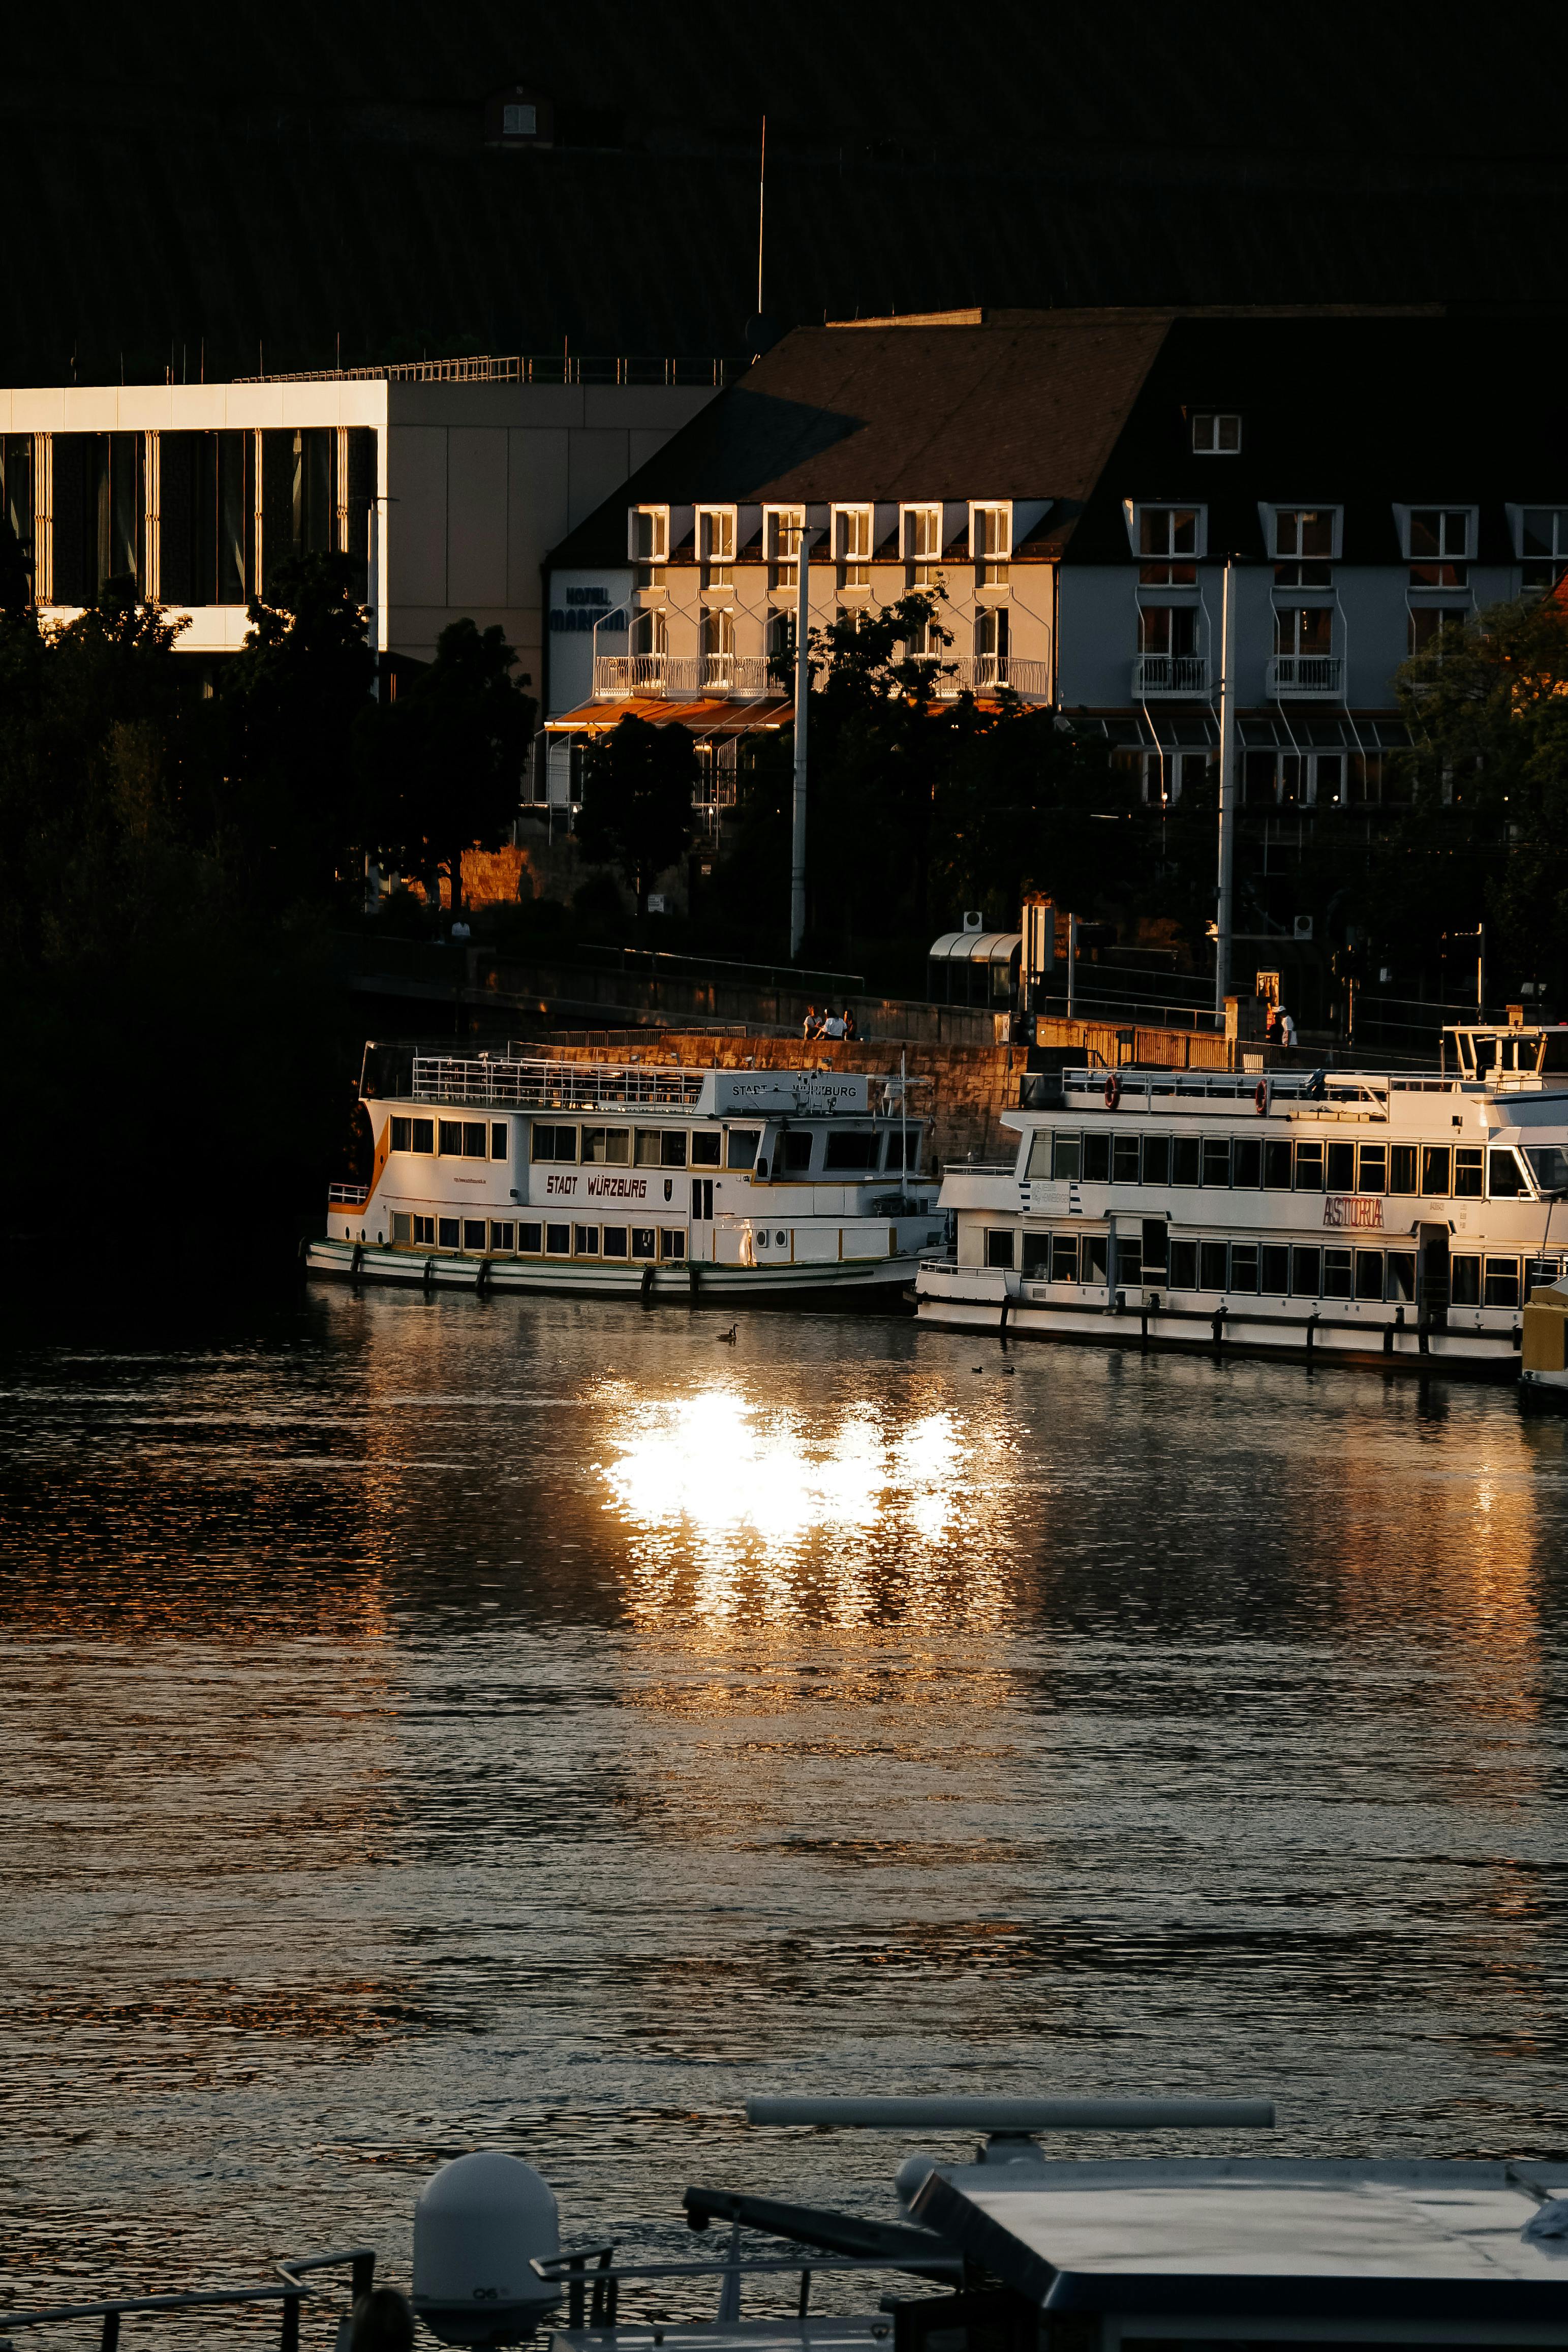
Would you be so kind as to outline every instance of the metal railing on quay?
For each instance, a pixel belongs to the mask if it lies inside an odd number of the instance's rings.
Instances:
[[[558,352],[544,354],[476,355],[351,367],[274,373],[231,379],[235,384],[367,382],[433,383],[494,383],[570,386],[723,386],[750,363],[739,359],[708,355],[578,355]]]
[[[1066,996],[1047,998],[1036,1005],[1037,1012],[1046,1018],[1086,1021],[1096,1025],[1156,1028],[1190,1028],[1196,1033],[1214,1033],[1223,1030],[1223,1016],[1198,1005],[1161,1003],[1140,997],[1092,994],[1075,990],[1071,1010]]]
[[[303,2273],[348,2266],[351,2271],[350,2293],[354,2301],[372,2289],[376,2259],[374,2249],[358,2248],[286,2260],[276,2264],[284,2283],[263,2282],[234,2288],[206,2288],[162,2294],[114,2297],[26,2310],[0,2312],[0,2334],[92,2318],[101,2319],[100,2352],[119,2352],[122,2320],[129,2316],[273,2303],[282,2304],[279,2352],[299,2352],[299,2304],[319,2291],[304,2283]]]

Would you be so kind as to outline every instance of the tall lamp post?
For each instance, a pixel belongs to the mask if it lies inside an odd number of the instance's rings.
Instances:
[[[803,509],[798,557],[798,578],[790,894],[790,961],[799,960],[806,925],[806,873],[809,672],[808,651],[810,601],[810,551],[816,531],[810,522],[809,510]]]
[[[1223,1019],[1230,979],[1230,951],[1234,923],[1233,886],[1235,804],[1236,801],[1235,752],[1234,557],[1227,555],[1223,577],[1219,693],[1219,723],[1220,734],[1218,856],[1217,904],[1215,1013]]]

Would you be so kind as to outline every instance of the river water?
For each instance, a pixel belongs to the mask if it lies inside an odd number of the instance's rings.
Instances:
[[[890,1322],[755,1315],[726,1347],[709,1313],[320,1291],[227,1328],[24,1339],[0,1360],[4,1681],[0,2304],[248,2277],[283,2252],[365,2241],[406,2278],[413,2196],[438,2160],[476,2144],[526,2153],[557,2187],[569,2237],[604,2231],[686,2256],[712,2247],[671,2225],[687,2180],[888,2210],[897,2139],[746,2130],[747,2092],[860,2088],[1272,2094],[1279,2151],[1562,2154],[1568,2145],[1563,1664],[1568,1610],[1568,1431],[1496,1389],[976,1340]]]

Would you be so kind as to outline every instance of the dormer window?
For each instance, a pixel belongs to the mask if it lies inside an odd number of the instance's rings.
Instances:
[[[905,551],[909,584],[912,588],[937,587],[941,579],[941,562],[942,509],[938,505],[905,508],[904,517]]]
[[[771,590],[796,589],[799,583],[799,555],[804,523],[804,513],[801,508],[770,509],[766,516],[766,543],[768,566],[768,585]]]
[[[664,507],[641,507],[630,510],[630,553],[636,567],[636,584],[641,588],[664,585],[664,567],[668,557],[669,509]]]
[[[1284,588],[1327,588],[1333,585],[1332,563],[1338,551],[1338,509],[1316,507],[1310,509],[1277,509],[1273,510],[1275,569],[1275,586]]]
[[[1005,505],[975,506],[971,510],[971,552],[977,566],[977,585],[984,587],[1004,587],[1009,584],[1011,545],[1011,509]]]
[[[1568,509],[1526,509],[1521,511],[1519,524],[1519,551],[1523,567],[1521,583],[1524,588],[1552,589],[1568,570]]]
[[[1197,412],[1191,417],[1193,454],[1214,455],[1239,455],[1241,447],[1241,416],[1236,413]]]
[[[836,518],[841,587],[846,589],[869,588],[873,517],[870,507],[839,509]]]
[[[736,537],[736,516],[733,509],[699,509],[696,517],[699,543],[699,559],[702,568],[702,585],[706,588],[732,587]]]
[[[1468,562],[1471,556],[1472,509],[1408,509],[1406,513],[1406,551],[1410,565],[1410,587],[1416,589],[1465,588],[1468,584]]]
[[[1140,583],[1146,585],[1190,585],[1196,583],[1196,558],[1203,552],[1204,510],[1190,508],[1143,505],[1136,508],[1135,542],[1140,559]]]

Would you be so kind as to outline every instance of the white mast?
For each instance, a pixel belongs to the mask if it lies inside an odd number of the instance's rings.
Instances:
[[[1215,1013],[1223,1018],[1230,982],[1229,966],[1233,924],[1233,868],[1235,799],[1234,736],[1233,558],[1228,554],[1224,567],[1219,685],[1219,808],[1215,993]]]

